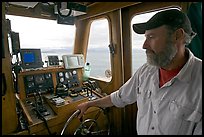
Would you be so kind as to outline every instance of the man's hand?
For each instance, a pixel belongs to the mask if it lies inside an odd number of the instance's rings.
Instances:
[[[84,114],[89,107],[88,103],[90,102],[85,102],[80,104],[77,106],[77,109],[81,110],[80,111],[80,112],[78,116],[79,119],[81,119]]]

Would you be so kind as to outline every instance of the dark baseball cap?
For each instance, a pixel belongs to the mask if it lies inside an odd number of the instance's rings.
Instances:
[[[136,33],[140,34],[144,34],[146,30],[154,29],[155,28],[159,27],[163,25],[168,25],[172,27],[179,28],[183,28],[185,32],[189,34],[190,35],[192,35],[193,31],[192,32],[191,24],[186,14],[176,9],[171,9],[169,10],[165,10],[157,13],[151,18],[148,21],[144,23],[133,24],[133,29]]]

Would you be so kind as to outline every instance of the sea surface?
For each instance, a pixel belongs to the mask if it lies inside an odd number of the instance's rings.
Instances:
[[[89,50],[88,53],[86,61],[87,63],[88,61],[91,65],[91,76],[100,77],[105,77],[105,71],[107,70],[111,70],[110,56],[111,56],[109,51],[108,50],[100,49],[91,49],[93,50]],[[50,55],[57,55],[60,60],[61,60],[62,55],[67,55],[72,54],[72,50],[67,48],[63,48],[53,49],[45,48],[47,49],[41,49],[42,55],[42,59],[44,63],[46,59],[47,61],[47,56]],[[133,58],[132,59],[133,65],[132,74],[143,64],[146,62],[146,58],[145,51],[141,49],[133,49],[133,53],[132,54]],[[44,68],[46,65],[47,64],[44,64]],[[63,65],[62,63],[61,65]]]

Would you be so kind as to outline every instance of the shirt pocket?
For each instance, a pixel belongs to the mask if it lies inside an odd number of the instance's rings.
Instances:
[[[202,117],[202,114],[196,111],[194,111],[190,114],[184,115],[184,119],[188,121],[192,121],[193,122],[198,123]]]
[[[149,107],[151,103],[150,102],[150,98],[152,93],[151,90],[148,89],[143,86],[140,86],[137,91],[137,99],[138,113],[142,114],[146,114],[148,111]]]
[[[184,106],[175,101],[171,101],[169,107],[171,116],[172,116],[169,122],[169,128],[170,126],[173,130],[174,128],[174,133],[179,134],[188,134],[187,132],[191,133],[190,132],[190,130],[193,130],[193,125],[201,120],[202,116],[203,115],[194,109],[187,107],[189,106]]]
[[[202,115],[202,114],[195,110],[190,108],[187,107],[189,106],[183,106],[179,104],[175,101],[172,101],[170,104],[170,111],[174,114],[174,118],[178,119],[182,119],[187,121],[191,121],[196,123],[201,119]]]

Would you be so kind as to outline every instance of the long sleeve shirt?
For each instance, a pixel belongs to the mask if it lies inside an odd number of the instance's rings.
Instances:
[[[112,103],[117,107],[123,107],[127,105],[132,103],[137,102],[138,111],[137,112],[137,133],[140,135],[183,135],[202,134],[202,61],[194,56],[189,49],[185,49],[189,52],[189,59],[177,75],[170,80],[161,87],[159,87],[159,68],[145,64],[137,70],[133,76],[121,87],[110,95]]]

